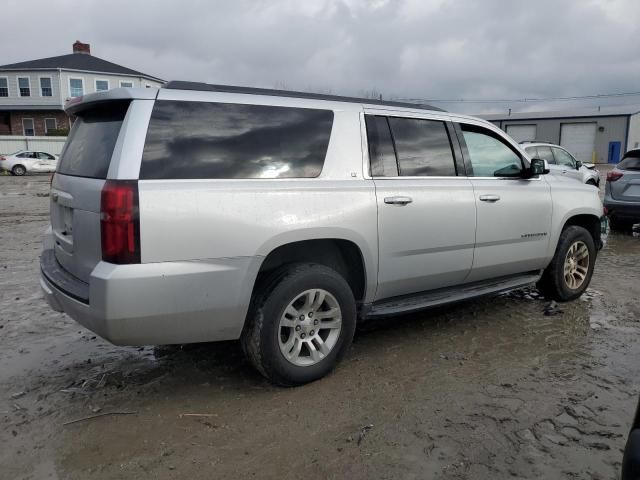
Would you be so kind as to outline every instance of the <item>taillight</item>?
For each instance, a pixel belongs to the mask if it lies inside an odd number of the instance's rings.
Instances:
[[[139,223],[138,190],[137,181],[126,180],[118,181],[107,180],[101,192],[101,233],[102,257],[104,261],[119,264],[125,264],[140,263],[140,234]]]
[[[615,182],[623,176],[623,173],[619,171],[615,170],[612,170],[607,173],[606,180],[611,182]]]
[[[5,161],[6,159],[6,157],[0,155],[0,161]]]

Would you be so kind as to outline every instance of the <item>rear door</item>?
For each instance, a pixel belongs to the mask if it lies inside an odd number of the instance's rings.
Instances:
[[[466,170],[474,189],[477,217],[476,242],[472,270],[467,281],[476,281],[532,271],[544,268],[550,234],[552,209],[550,187],[542,176],[524,180],[520,174],[525,165],[518,149],[499,133],[481,125],[461,124],[457,130],[464,156]]]
[[[379,255],[378,289],[376,300],[463,283],[470,271],[473,259],[476,221],[475,203],[471,183],[465,176],[458,176],[453,152],[457,145],[455,134],[447,125],[446,118],[410,118],[377,114],[366,115],[371,173],[375,184],[378,209]]]
[[[76,119],[60,158],[58,169],[52,183],[51,194],[51,222],[54,238],[55,257],[64,269],[82,281],[88,282],[91,271],[101,259],[100,222],[100,210],[101,194],[129,102],[114,101],[101,104],[76,113]]]

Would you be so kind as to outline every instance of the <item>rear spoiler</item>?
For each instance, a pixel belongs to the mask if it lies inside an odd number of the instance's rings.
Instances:
[[[159,88],[116,88],[108,91],[92,93],[79,97],[72,98],[65,103],[64,108],[65,112],[70,115],[75,115],[76,113],[96,104],[118,100],[154,100],[157,96]]]

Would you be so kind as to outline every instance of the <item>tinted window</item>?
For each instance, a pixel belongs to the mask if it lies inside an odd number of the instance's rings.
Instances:
[[[257,178],[306,178],[317,177],[321,172],[328,146],[333,120],[333,111],[323,110],[269,106],[195,102],[157,101],[154,107],[147,135],[140,175],[140,179]]]
[[[623,170],[640,170],[640,157],[636,156],[631,156],[627,157],[625,156],[622,161],[618,163],[617,168]]]
[[[399,173],[402,176],[456,176],[453,154],[447,131],[444,122],[418,119],[388,117],[397,153]]]
[[[57,171],[62,174],[94,178],[106,178],[113,150],[129,103],[111,102],[99,107],[80,112],[75,121],[60,158]]]
[[[398,171],[395,152],[391,135],[386,117],[366,115],[366,121],[367,133],[372,176],[398,176]]]
[[[553,153],[557,162],[559,165],[568,166],[572,168],[576,168],[576,162],[574,158],[570,154],[563,150],[558,148],[553,148]]]
[[[557,164],[556,159],[553,154],[551,148],[547,146],[538,146],[538,158],[545,160],[550,164]]]
[[[480,177],[510,177],[519,176],[523,167],[520,157],[514,150],[490,131],[477,126],[461,125],[470,163],[473,171],[473,176]]]

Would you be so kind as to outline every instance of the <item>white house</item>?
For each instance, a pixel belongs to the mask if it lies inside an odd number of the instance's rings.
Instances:
[[[71,121],[62,109],[68,99],[99,91],[122,87],[158,87],[165,83],[162,79],[92,56],[90,52],[90,45],[76,41],[73,45],[73,53],[65,55],[34,60],[0,66],[0,135],[43,136],[52,130],[68,129]]]

